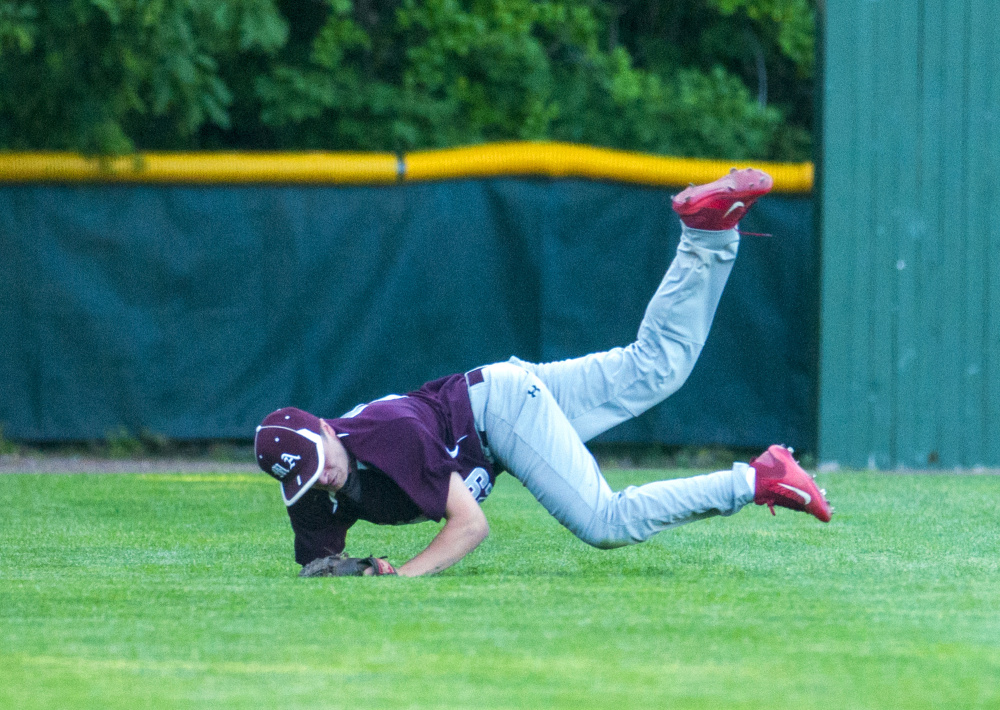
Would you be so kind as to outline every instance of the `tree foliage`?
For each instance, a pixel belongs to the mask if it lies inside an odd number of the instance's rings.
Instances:
[[[0,0],[0,149],[74,149],[90,153],[125,153],[133,150],[237,148],[256,149],[407,150],[513,139],[563,140],[674,155],[795,159],[808,158],[813,62],[814,0],[369,0]]]

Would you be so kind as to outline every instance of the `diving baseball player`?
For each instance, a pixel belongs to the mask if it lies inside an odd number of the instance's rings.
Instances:
[[[734,170],[713,183],[688,188],[672,199],[682,223],[682,235],[675,257],[647,307],[635,341],[628,346],[565,361],[536,364],[513,358],[434,381],[404,395],[392,395],[360,406],[335,419],[324,419],[291,407],[268,414],[256,431],[255,454],[262,469],[280,481],[295,537],[295,556],[304,576],[393,574],[413,576],[437,573],[459,561],[481,543],[490,529],[480,505],[491,492],[498,474],[507,471],[525,485],[544,508],[579,539],[598,548],[612,548],[641,542],[665,529],[715,515],[732,515],[751,502],[808,512],[826,523],[832,510],[810,476],[799,467],[788,449],[774,445],[748,464],[737,462],[728,470],[612,491],[584,442],[659,403],[679,389],[689,375],[703,347],[739,246],[738,222],[755,200],[772,189],[772,178],[758,169]],[[388,525],[446,520],[426,549],[396,568],[384,558],[342,558],[349,529],[358,520]]]

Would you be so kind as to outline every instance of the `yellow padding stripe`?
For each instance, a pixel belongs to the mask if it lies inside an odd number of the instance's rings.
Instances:
[[[201,153],[179,153],[145,153],[134,156],[109,159],[88,158],[69,153],[0,153],[0,182],[83,182],[106,183],[188,183],[203,184],[290,183],[389,183],[398,181],[397,157],[390,153],[231,153],[223,152]]]
[[[578,177],[659,186],[685,186],[690,183],[701,184],[720,177],[733,167],[757,167],[774,176],[776,192],[810,192],[813,184],[813,163],[774,163],[762,161],[727,161],[666,157],[563,143],[499,143],[462,148],[414,152],[406,155],[406,180],[425,180],[488,177],[508,175],[537,175],[557,178]]]
[[[389,153],[219,153],[146,153],[131,157],[99,160],[68,153],[0,153],[0,183],[44,182],[243,184],[249,183],[376,184],[506,176],[574,177],[658,186],[681,186],[712,181],[733,167],[755,166],[773,175],[777,192],[800,193],[812,191],[814,166],[810,163],[782,163],[674,158],[570,144],[547,142],[494,143],[462,148],[419,151],[400,156]]]

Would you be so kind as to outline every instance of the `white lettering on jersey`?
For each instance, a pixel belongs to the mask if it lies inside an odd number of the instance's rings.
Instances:
[[[288,453],[283,453],[280,458],[287,466],[290,471],[295,465],[297,461],[301,459],[301,456],[297,455],[293,455]]]
[[[469,475],[464,480],[465,485],[477,502],[482,502],[488,496],[492,489],[493,485],[490,481],[489,475],[486,470],[481,467],[477,467],[471,471]]]
[[[290,470],[285,468],[278,463],[274,463],[271,470],[274,475],[280,479],[284,479],[288,474]]]

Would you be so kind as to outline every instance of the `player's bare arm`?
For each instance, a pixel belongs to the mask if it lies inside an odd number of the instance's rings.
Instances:
[[[445,524],[426,549],[396,570],[399,576],[419,576],[439,572],[453,565],[478,546],[488,534],[489,528],[485,516],[458,473],[452,472],[445,511]],[[336,494],[347,478],[348,457],[345,449],[328,423],[321,420],[322,437],[326,454],[324,467],[315,486]],[[370,568],[365,574],[372,573]]]
[[[427,548],[397,570],[399,576],[417,576],[437,573],[455,564],[478,546],[488,536],[489,528],[485,515],[458,473],[452,473],[446,505],[445,524],[431,542]]]

